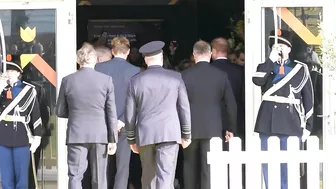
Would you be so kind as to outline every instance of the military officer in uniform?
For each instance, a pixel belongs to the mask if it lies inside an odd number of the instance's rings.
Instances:
[[[190,110],[186,88],[180,73],[162,68],[163,58],[162,49],[164,46],[164,42],[158,41],[153,41],[142,46],[138,51],[145,56],[145,61],[148,66],[147,70],[136,75],[130,81],[126,103],[125,124],[128,141],[133,152],[140,154],[142,169],[142,189],[174,189],[173,185],[179,147],[180,142],[185,149],[191,143]]]
[[[267,145],[267,141],[270,136],[275,136],[279,137],[281,150],[287,150],[287,138],[290,136],[297,136],[304,142],[309,136],[313,126],[313,92],[311,80],[307,65],[298,61],[289,59],[289,54],[292,48],[291,39],[291,32],[283,30],[273,31],[269,37],[269,44],[272,49],[268,59],[257,67],[257,71],[253,77],[254,84],[261,87],[262,95],[262,102],[260,106],[256,122],[255,132],[259,133],[261,140],[261,147],[264,151],[268,150]],[[287,164],[281,164],[281,189],[288,189],[287,176]],[[263,170],[267,189],[268,187],[268,178],[267,165],[263,165]],[[276,35],[278,35],[278,44],[275,44]]]
[[[0,78],[0,88],[2,92],[0,99],[0,160],[0,169],[3,189],[28,188],[28,173],[30,161],[30,152],[34,153],[41,143],[42,127],[42,123],[40,115],[40,111],[35,88],[29,83],[21,81],[22,69],[19,64],[11,62],[7,62],[7,72],[4,74],[8,76]]]

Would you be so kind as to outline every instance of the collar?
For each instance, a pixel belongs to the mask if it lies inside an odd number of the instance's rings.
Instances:
[[[284,65],[287,65],[291,63],[290,59],[286,59],[288,60],[285,60]],[[277,63],[280,65],[280,62]]]
[[[22,83],[22,81],[20,80],[13,84],[14,87],[20,86]]]
[[[90,64],[85,64],[87,65],[84,65],[80,68],[89,68],[94,69],[95,67],[95,63],[94,65]]]
[[[227,57],[219,57],[215,60],[226,59],[227,59]]]
[[[148,69],[161,68],[163,67],[159,65],[151,65],[146,68]]]
[[[9,87],[16,87],[20,86],[22,83],[22,82],[23,81],[19,80],[12,85],[14,86],[11,86],[9,83]]]
[[[207,61],[200,61],[196,63],[196,65],[199,64],[209,64],[209,62]]]
[[[113,59],[126,61],[126,59],[119,57],[114,57]]]

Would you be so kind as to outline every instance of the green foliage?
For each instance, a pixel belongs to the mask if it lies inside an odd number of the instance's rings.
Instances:
[[[328,69],[328,70],[336,72],[336,48],[335,50],[336,44],[336,26],[332,24],[327,24],[323,22],[321,22],[319,26],[320,30],[320,36],[322,39],[322,44],[321,49],[323,56],[323,67]],[[336,21],[336,19],[334,19],[334,21],[329,23],[335,23]]]

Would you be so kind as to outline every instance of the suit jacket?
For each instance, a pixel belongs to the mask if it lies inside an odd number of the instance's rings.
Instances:
[[[218,59],[210,63],[214,66],[225,72],[226,72],[227,75],[237,104],[237,134],[242,135],[246,134],[245,133],[245,78],[244,67],[236,64],[231,63],[229,60],[225,59]],[[224,122],[224,124],[229,124],[226,122]],[[227,116],[229,115],[224,115]],[[228,119],[224,120],[225,121]]]
[[[191,138],[190,125],[190,109],[186,89],[180,73],[162,68],[161,66],[150,66],[147,70],[138,74],[132,78],[129,87],[126,105],[126,123],[127,137],[130,144],[136,143],[141,146],[166,142],[181,142],[181,137],[186,138]]]
[[[56,111],[57,116],[63,118],[68,118],[67,138],[66,141],[67,144],[90,143],[116,143],[118,138],[117,136],[118,132],[116,107],[115,102],[114,88],[112,78],[104,74],[98,72],[91,68],[84,67],[72,74],[63,78],[57,102]]]
[[[95,69],[95,70],[105,74],[112,77],[113,78],[113,82],[115,89],[115,95],[117,114],[119,120],[123,122],[125,122],[124,114],[125,110],[126,102],[127,89],[131,78],[135,75],[140,72],[140,68],[133,65],[129,63],[125,60],[121,58],[113,58],[112,60],[102,63],[96,64]],[[121,132],[125,132],[125,128],[121,128]]]
[[[191,131],[193,134],[193,139],[207,139],[213,137],[222,137],[222,131],[229,130],[234,133],[236,129],[236,124],[237,108],[227,74],[211,65],[207,62],[198,62],[196,65],[182,72],[182,75],[187,88],[191,111],[191,124],[192,126]],[[223,113],[228,112],[229,125],[223,125]],[[225,106],[227,107],[226,111],[222,108]]]

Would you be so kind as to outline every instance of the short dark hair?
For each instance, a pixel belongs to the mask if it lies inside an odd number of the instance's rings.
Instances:
[[[197,55],[203,55],[209,53],[211,53],[211,47],[209,43],[205,41],[201,40],[200,40],[196,42],[193,47],[193,53]]]
[[[218,37],[220,38],[214,38],[216,39],[212,40],[211,45],[212,48],[219,52],[225,53],[229,53],[228,52],[230,48],[230,45],[226,39],[224,38]]]

